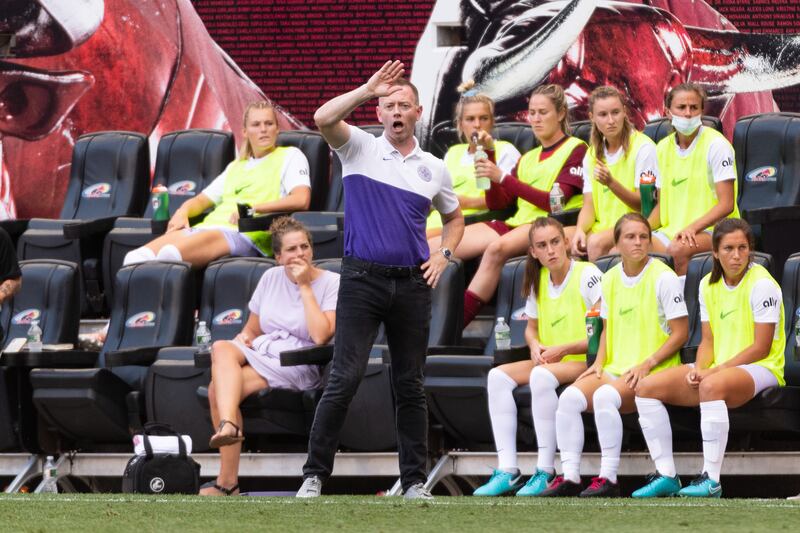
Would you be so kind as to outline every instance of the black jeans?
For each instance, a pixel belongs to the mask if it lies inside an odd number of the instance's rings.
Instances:
[[[396,405],[399,461],[403,490],[426,479],[427,443],[427,408],[423,386],[423,373],[429,333],[431,306],[431,291],[417,267],[386,267],[347,257],[343,259],[337,306],[334,354],[329,379],[317,408],[309,440],[307,461],[303,468],[304,477],[317,476],[324,480],[328,478],[332,470],[339,435],[350,403],[363,377],[380,323],[384,323],[391,356],[391,373]]]

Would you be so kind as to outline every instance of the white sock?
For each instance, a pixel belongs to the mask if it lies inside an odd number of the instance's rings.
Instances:
[[[681,293],[683,293],[685,289],[686,275],[681,275],[683,276],[678,276],[678,277],[680,284],[681,289]]]
[[[673,454],[672,432],[668,412],[660,400],[649,398],[644,398],[636,396],[635,401],[639,415],[639,422],[652,459],[659,474],[668,477],[675,477],[676,469]]]
[[[123,266],[155,260],[157,255],[149,248],[145,246],[142,246],[131,251],[126,254],[123,260]]]
[[[555,427],[556,411],[558,407],[558,397],[556,390],[560,384],[552,372],[540,366],[535,366],[532,371],[530,377],[532,416],[538,446],[537,463],[537,468],[552,474],[555,470],[554,466],[556,449],[556,432]]]
[[[516,443],[517,433],[517,408],[513,396],[513,390],[517,387],[517,383],[509,376],[498,368],[494,368],[489,371],[487,382],[488,400],[489,410],[494,438],[498,456],[498,469],[514,473],[518,471]]]
[[[606,384],[597,389],[593,396],[594,417],[601,449],[601,466],[599,476],[607,479],[613,483],[617,483],[617,472],[619,467],[623,432],[622,422],[619,410],[621,406],[622,399],[618,391],[610,385]]]
[[[182,261],[182,256],[180,252],[177,247],[171,244],[167,244],[162,247],[156,255],[156,259],[163,261]]]
[[[561,395],[558,402],[558,408],[556,414],[556,431],[558,447],[561,453],[561,460],[564,478],[575,483],[580,483],[580,462],[584,441],[584,430],[581,413],[587,409],[587,400],[583,393],[576,387],[570,385]]]
[[[728,438],[729,426],[728,410],[725,401],[721,400],[700,402],[701,418],[701,432],[703,440],[704,470],[712,480],[719,482],[723,460]]]

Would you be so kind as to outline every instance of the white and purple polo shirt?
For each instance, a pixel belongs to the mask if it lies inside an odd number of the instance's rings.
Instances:
[[[354,126],[350,126],[350,138],[347,143],[335,150],[342,162],[342,176],[345,195],[345,256],[353,256],[359,259],[386,265],[417,266],[427,261],[430,255],[425,233],[426,221],[432,204],[441,213],[453,213],[459,206],[457,197],[453,191],[451,178],[442,160],[421,149],[415,138],[415,149],[404,158],[383,135],[378,138]]]

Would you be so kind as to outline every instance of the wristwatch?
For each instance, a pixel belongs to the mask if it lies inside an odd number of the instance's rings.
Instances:
[[[452,252],[449,248],[443,247],[442,246],[439,250],[442,254],[448,261],[450,260],[452,256]]]

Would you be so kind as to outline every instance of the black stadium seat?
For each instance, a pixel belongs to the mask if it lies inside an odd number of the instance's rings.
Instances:
[[[671,119],[664,117],[649,121],[645,126],[643,132],[650,137],[653,141],[657,143],[661,140],[669,135],[672,132]],[[702,125],[713,128],[720,132],[723,132],[721,120],[717,117],[706,115],[702,115]]]
[[[187,263],[150,262],[122,267],[117,274],[114,304],[112,308],[108,336],[94,368],[70,370],[34,369],[31,374],[34,404],[48,426],[72,445],[89,448],[107,444],[124,444],[126,450],[130,445],[129,427],[136,425],[141,415],[139,405],[129,406],[128,394],[141,390],[148,366],[154,361],[159,347],[190,344],[194,312],[191,266]]]
[[[42,343],[47,344],[77,343],[79,326],[80,286],[78,268],[74,263],[54,260],[30,260],[20,262],[23,283],[18,293],[4,303],[0,312],[0,323],[6,334],[3,349],[14,338],[25,338],[32,321],[37,319],[42,330]],[[26,386],[28,369],[0,367],[0,450],[17,447],[21,441],[26,448],[36,446],[30,442],[26,442],[36,425],[36,411],[30,407],[30,392]]]
[[[331,172],[329,147],[320,133],[306,130],[286,130],[279,133],[277,144],[281,146],[293,146],[301,150],[308,160],[309,165],[311,189],[311,200],[309,210],[322,210],[326,203]]]
[[[17,254],[22,259],[58,259],[76,262],[81,270],[85,289],[88,294],[84,309],[91,307],[94,312],[100,312],[102,301],[98,265],[104,236],[111,229],[116,218],[122,216],[139,216],[146,206],[150,176],[147,138],[143,134],[128,132],[100,132],[80,136],[74,147],[69,185],[59,220],[32,219],[17,243]]]
[[[425,379],[425,390],[430,412],[445,431],[447,447],[467,448],[471,450],[493,449],[493,440],[488,410],[486,386],[487,375],[494,362],[495,342],[492,334],[483,352],[477,353],[465,347],[454,347],[447,349],[431,349],[426,362]],[[503,268],[497,295],[495,318],[503,317],[510,326],[512,346],[525,345],[524,332],[528,320],[524,315],[524,300],[521,295],[522,279],[525,266],[525,258],[516,258],[507,262]],[[530,441],[532,433],[528,417],[527,431],[521,427],[525,440]]]
[[[209,368],[197,368],[194,363],[195,346],[169,347],[159,350],[157,359],[147,372],[143,394],[147,421],[169,423],[175,430],[192,437],[194,451],[205,451],[212,432],[211,423],[207,407],[197,402],[196,392],[199,387],[207,387],[211,377]],[[232,339],[242,330],[250,315],[248,304],[262,274],[275,265],[275,260],[265,258],[233,257],[213,261],[205,270],[198,316],[200,321],[205,321],[211,333],[211,341]]]
[[[169,190],[169,212],[171,216],[186,201],[196,196],[218,176],[235,157],[235,145],[233,135],[229,132],[214,130],[191,129],[168,133],[161,137],[157,150],[153,185],[163,185]],[[103,278],[106,303],[109,307],[113,299],[113,280],[123,261],[124,257],[129,251],[144,245],[156,237],[151,228],[151,219],[153,215],[153,205],[149,202],[143,218],[123,217],[117,219],[112,230],[105,238],[103,253]]]
[[[735,150],[738,175],[738,204],[742,216],[752,224],[760,242],[759,249],[774,255],[775,272],[781,272],[783,264],[790,254],[800,249],[800,137],[800,113],[766,113],[739,118],[735,126],[733,144]]]
[[[588,144],[590,142],[591,126],[591,121],[587,120],[583,121],[571,122],[570,127],[572,136],[576,137],[582,140]]]

